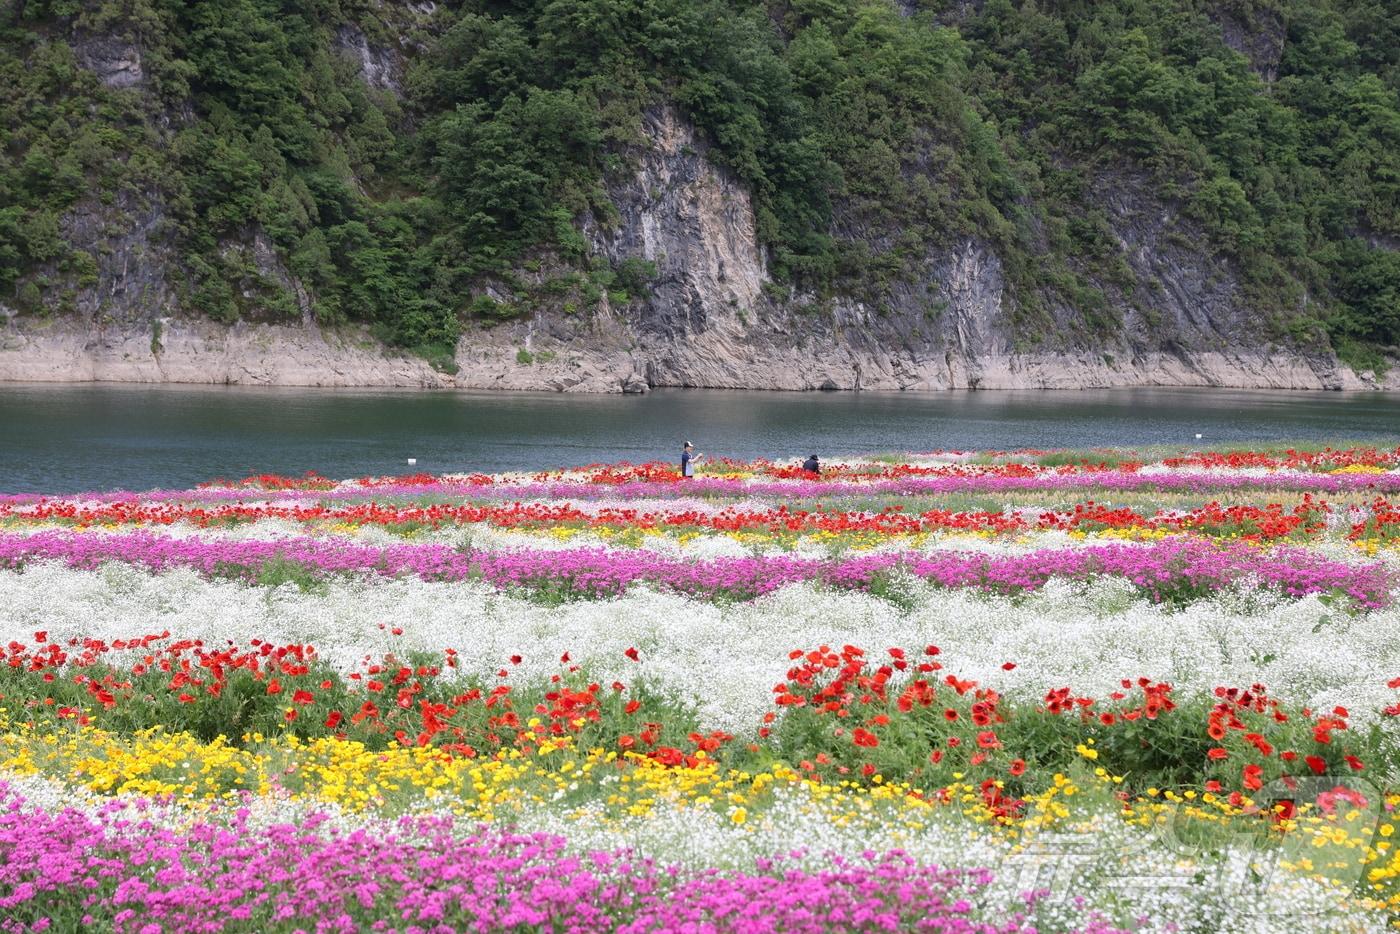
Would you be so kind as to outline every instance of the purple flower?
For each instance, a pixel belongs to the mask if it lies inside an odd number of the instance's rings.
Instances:
[[[886,553],[836,560],[781,555],[687,560],[648,552],[599,548],[465,552],[440,544],[396,544],[383,547],[330,538],[292,538],[272,540],[209,540],[163,536],[146,531],[112,534],[53,530],[30,534],[0,533],[0,568],[17,568],[36,560],[59,561],[76,568],[94,568],[113,560],[155,571],[189,567],[203,574],[255,581],[267,573],[291,569],[316,579],[345,574],[448,581],[483,580],[496,587],[551,591],[570,598],[616,595],[639,583],[698,597],[747,600],[795,583],[811,581],[838,588],[870,590],[899,570],[941,586],[1010,593],[1037,589],[1053,578],[1084,579],[1105,576],[1125,578],[1156,600],[1182,602],[1232,586],[1256,584],[1294,597],[1338,591],[1369,609],[1390,604],[1393,575],[1379,562],[1352,564],[1326,558],[1304,548],[1267,548],[1180,536],[1149,543],[1114,543],[1041,550],[1014,556],[991,556],[974,552]]]
[[[34,808],[0,782],[0,893],[4,916],[33,929],[57,913],[126,934],[178,931],[262,930],[276,922],[293,919],[306,930],[337,932],[385,928],[422,931],[545,928],[579,933],[672,930],[813,934],[838,926],[854,930],[910,930],[957,934],[1034,934],[1026,916],[978,908],[994,878],[989,869],[951,869],[922,865],[898,852],[850,860],[831,854],[826,869],[806,871],[781,854],[758,862],[754,872],[696,871],[661,865],[622,851],[573,855],[559,836],[455,827],[449,817],[406,818],[346,831],[315,813],[299,823],[252,828],[243,812],[233,812],[227,824],[198,819],[179,832],[142,818],[121,801],[92,812]],[[1084,931],[1113,934],[1116,930],[1086,914]]]

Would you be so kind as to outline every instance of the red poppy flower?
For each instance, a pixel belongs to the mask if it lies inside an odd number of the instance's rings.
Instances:
[[[1000,748],[1002,744],[994,731],[980,731],[977,736],[978,747],[985,749],[989,749]]]
[[[1019,777],[1026,771],[1026,763],[1020,758],[1012,760],[1010,764],[1009,772],[1012,776]]]
[[[862,728],[857,727],[852,734],[853,742],[858,746],[872,748],[879,745],[879,740],[876,735]]]
[[[1258,790],[1262,788],[1262,781],[1260,777],[1262,773],[1262,768],[1255,764],[1249,764],[1244,767],[1242,771],[1242,779],[1244,787],[1248,790]]]
[[[1208,757],[1213,760],[1223,760],[1227,758],[1229,754],[1224,748],[1218,747],[1214,747],[1207,752]]]

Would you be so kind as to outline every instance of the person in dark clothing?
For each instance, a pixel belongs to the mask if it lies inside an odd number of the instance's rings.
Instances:
[[[807,460],[802,465],[802,469],[807,472],[815,475],[820,473],[820,465],[817,455],[811,454]]]
[[[685,441],[683,447],[680,463],[681,471],[681,476],[685,478],[692,478],[694,475],[694,462],[699,458],[704,456],[701,454],[693,454],[693,444],[689,441]]]

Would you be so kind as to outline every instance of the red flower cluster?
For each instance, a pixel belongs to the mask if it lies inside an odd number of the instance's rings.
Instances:
[[[470,757],[510,747],[528,752],[547,739],[574,736],[587,745],[612,744],[673,764],[699,764],[698,752],[714,753],[733,738],[724,732],[690,733],[681,747],[660,744],[666,728],[618,681],[606,692],[598,682],[585,682],[566,654],[545,688],[521,693],[506,680],[508,669],[497,672],[502,681],[489,689],[474,686],[446,673],[458,665],[454,649],[445,650],[442,664],[409,664],[391,655],[343,678],[319,660],[312,645],[278,645],[255,639],[246,647],[209,648],[200,640],[169,641],[169,632],[109,643],[92,639],[73,639],[61,645],[36,632],[34,647],[12,641],[0,658],[0,697],[21,701],[34,715],[51,708],[58,717],[86,722],[139,723],[189,730],[207,738],[286,728],[304,736],[331,735],[368,742],[440,747],[448,753]]]
[[[1371,466],[1389,468],[1400,466],[1400,447],[1392,450],[1366,447],[1345,449],[1327,447],[1320,451],[1299,451],[1290,449],[1280,453],[1266,453],[1250,451],[1202,452],[1162,459],[1162,464],[1171,467],[1195,467],[1240,469],[1253,468],[1327,471],[1350,466]]]
[[[233,481],[222,478],[199,484],[199,488],[211,488],[242,487],[265,490],[330,490],[336,486],[337,482],[322,476],[313,471],[309,471],[301,477],[294,477],[270,473],[253,475],[238,481]]]
[[[27,504],[0,504],[0,518],[29,522],[64,522],[80,527],[117,524],[162,525],[184,522],[204,527],[277,519],[303,523],[330,523],[393,528],[438,527],[477,523],[519,529],[561,526],[632,529],[701,529],[724,532],[763,531],[775,534],[823,532],[892,535],[954,531],[1011,534],[1034,530],[1074,530],[1093,532],[1108,529],[1141,528],[1268,541],[1312,536],[1325,531],[1329,504],[1306,494],[1296,506],[1226,506],[1215,501],[1183,513],[1147,513],[1124,507],[1109,508],[1090,500],[1063,511],[1048,510],[1034,516],[998,511],[952,511],[935,509],[908,515],[899,504],[877,512],[775,508],[704,511],[695,509],[645,510],[623,507],[588,509],[565,502],[398,505],[371,502],[348,504],[231,504],[204,505],[126,500],[97,504],[58,500]],[[1400,512],[1380,497],[1371,504],[1372,519],[1354,526],[1353,539],[1400,537]]]
[[[937,788],[952,770],[981,781],[986,805],[1003,818],[1015,816],[1018,804],[1007,781],[1024,782],[1032,761],[1047,770],[1062,770],[1082,755],[1119,775],[1158,775],[1218,791],[1227,786],[1253,792],[1278,779],[1287,785],[1304,765],[1318,775],[1331,768],[1360,771],[1364,763],[1351,749],[1338,748],[1333,736],[1347,729],[1347,712],[1340,707],[1320,716],[1305,708],[1290,710],[1256,684],[1247,689],[1219,687],[1211,704],[1194,698],[1184,707],[1169,684],[1144,678],[1122,680],[1121,688],[1102,700],[1076,695],[1069,686],[1049,690],[1039,708],[1009,702],[994,690],[938,671],[937,646],[925,649],[925,660],[914,667],[903,649],[890,649],[890,661],[879,665],[857,647],[792,652],[787,679],[774,688],[776,704],[788,711],[781,723],[769,714],[760,733],[787,747],[813,777],[899,773],[916,778],[923,771]],[[910,773],[908,763],[924,763]]]

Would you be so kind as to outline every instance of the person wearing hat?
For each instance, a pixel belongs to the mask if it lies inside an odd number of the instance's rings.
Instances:
[[[811,474],[816,475],[820,474],[820,467],[817,455],[811,454],[807,460],[802,465],[802,470]]]
[[[703,454],[693,454],[693,444],[689,441],[684,441],[680,463],[682,478],[694,478],[694,463],[698,458],[703,457]]]

